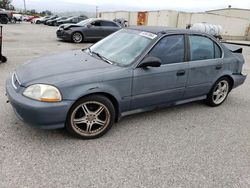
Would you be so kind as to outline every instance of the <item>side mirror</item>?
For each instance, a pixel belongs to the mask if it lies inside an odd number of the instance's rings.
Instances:
[[[147,57],[144,59],[142,61],[139,65],[140,68],[153,67],[160,67],[161,65],[161,60],[159,58],[150,56],[148,57]]]
[[[92,25],[90,24],[88,24],[87,27],[88,28],[92,27]]]

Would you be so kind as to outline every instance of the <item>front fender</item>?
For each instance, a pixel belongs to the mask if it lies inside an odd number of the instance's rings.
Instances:
[[[121,113],[128,110],[130,106],[131,94],[131,81],[130,81],[126,79],[124,80],[120,80],[118,84],[117,80],[106,84],[102,82],[84,85],[72,86],[65,88],[64,87],[61,91],[63,95],[63,99],[68,100],[76,101],[81,98],[88,95],[93,94],[101,93],[110,95],[111,96],[116,100],[119,106],[119,110]]]

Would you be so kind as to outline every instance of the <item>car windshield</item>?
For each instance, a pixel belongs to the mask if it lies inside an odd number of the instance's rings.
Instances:
[[[77,25],[83,26],[89,23],[95,19],[87,19],[82,21],[81,20],[78,24],[77,22]]]
[[[153,39],[157,37],[157,35],[147,32],[138,31],[138,30],[123,29],[109,36],[97,43],[92,46],[89,51],[99,55],[112,62],[120,66],[124,66],[129,65],[140,56],[140,55],[149,45],[152,41]]]
[[[77,18],[75,17],[72,17],[68,18],[64,21],[69,21],[73,19],[73,18]]]

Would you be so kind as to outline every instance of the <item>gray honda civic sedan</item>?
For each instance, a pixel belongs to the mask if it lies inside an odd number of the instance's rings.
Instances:
[[[221,105],[226,99],[231,90],[242,84],[247,77],[241,73],[244,61],[240,48],[227,47],[208,34],[187,30],[172,29],[161,27],[131,27],[133,28],[122,29],[114,33],[90,47],[83,50],[65,52],[61,54],[44,57],[22,66],[16,70],[6,84],[7,95],[12,106],[18,117],[29,124],[37,127],[50,129],[65,128],[74,135],[86,139],[97,138],[103,135],[122,117],[134,113],[150,110],[159,107],[181,104],[198,100],[204,100],[208,105],[213,107]]]

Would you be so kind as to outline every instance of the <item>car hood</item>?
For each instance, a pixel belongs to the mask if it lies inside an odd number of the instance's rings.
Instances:
[[[26,87],[33,84],[38,83],[57,85],[66,81],[74,79],[78,77],[82,78],[88,78],[95,76],[101,77],[100,75],[106,72],[112,71],[119,68],[119,67],[109,64],[101,60],[91,56],[88,54],[80,50],[76,50],[78,51],[73,51],[67,52],[60,54],[49,56],[37,59],[20,67],[16,71],[17,76],[22,86]]]
[[[69,24],[71,23],[67,24],[64,24],[60,25],[60,28],[67,29],[73,27],[83,27],[83,26],[75,24]]]

